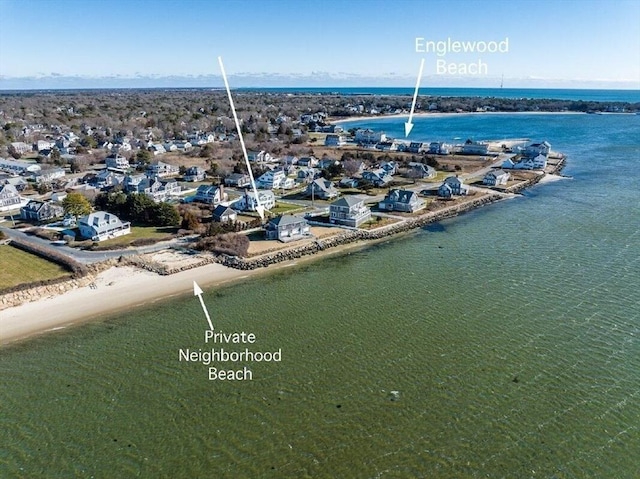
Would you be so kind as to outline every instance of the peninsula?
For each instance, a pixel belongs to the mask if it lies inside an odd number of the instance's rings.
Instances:
[[[516,194],[528,186],[557,177],[565,162],[564,154],[553,151],[547,139],[455,140],[436,138],[424,141],[390,137],[380,130],[349,128],[343,113],[406,117],[406,98],[369,98],[329,96],[317,98],[249,92],[241,94],[243,129],[250,151],[248,159],[258,187],[258,198],[251,189],[231,118],[219,92],[208,93],[196,101],[193,92],[83,92],[0,96],[8,116],[2,129],[0,160],[0,206],[3,212],[0,227],[0,255],[6,268],[0,278],[0,342],[4,344],[35,333],[55,329],[157,299],[188,293],[192,282],[209,285],[242,279],[272,265],[287,266],[304,257],[330,254],[402,233]],[[263,222],[255,209],[264,205],[268,214]],[[159,100],[170,106],[160,110],[153,107]]]

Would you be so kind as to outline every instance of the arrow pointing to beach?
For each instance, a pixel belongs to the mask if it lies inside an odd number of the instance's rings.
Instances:
[[[211,330],[213,331],[214,329],[211,319],[203,299],[202,297],[203,291],[195,281],[193,281],[194,295],[198,297],[203,310]]]
[[[424,65],[424,57],[421,62],[417,79],[414,94],[408,122],[405,122],[405,137],[408,137],[413,127],[412,119],[414,114],[415,107],[418,93]]]
[[[258,194],[247,151],[242,134],[234,103],[232,97],[221,55],[218,59],[223,79],[230,103],[233,115],[240,141],[243,153],[248,171],[253,191],[255,195],[256,203],[256,210],[260,216],[262,221],[264,221],[264,212],[265,208],[260,203]]]

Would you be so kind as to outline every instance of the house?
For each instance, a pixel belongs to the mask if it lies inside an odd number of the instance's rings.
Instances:
[[[256,199],[256,194],[252,191],[246,191],[240,199],[234,204],[237,209],[244,211],[255,211],[259,200],[259,204],[267,210],[272,209],[275,205],[275,196],[273,192],[269,190],[260,190],[258,193],[258,202]]]
[[[438,196],[445,198],[449,198],[455,196],[467,195],[469,191],[469,186],[463,183],[463,181],[457,176],[450,176],[445,179],[443,183],[438,189]]]
[[[483,184],[486,185],[491,186],[506,185],[510,177],[509,173],[501,169],[497,169],[499,170],[494,170],[490,171],[484,176],[483,180]]]
[[[340,163],[339,161],[332,158],[326,157],[325,157],[320,160],[319,161],[317,167],[321,169],[326,169],[334,165],[339,165]]]
[[[521,160],[514,165],[513,169],[536,170],[543,170],[547,165],[547,157],[541,154],[540,154],[533,158],[526,157]]]
[[[171,141],[163,143],[163,146],[166,152],[177,151],[178,149],[177,145],[173,142]]]
[[[330,181],[323,178],[318,178],[309,184],[306,190],[306,195],[311,197],[315,199],[321,199],[326,200],[334,198],[338,196],[339,194],[338,190],[335,188],[334,183]]]
[[[1,183],[9,184],[15,187],[18,192],[22,192],[23,191],[27,188],[28,184],[28,182],[22,177],[10,177],[1,182],[0,180],[0,184]]]
[[[409,162],[406,175],[410,178],[418,178],[422,179],[427,178],[434,178],[437,174],[436,170],[432,167],[422,163],[416,162]]]
[[[534,158],[540,155],[546,156],[547,158],[551,150],[551,145],[546,141],[542,141],[544,142],[533,143],[525,147],[523,152],[524,156],[530,158]]]
[[[99,173],[89,179],[88,183],[93,186],[100,189],[107,188],[111,188],[118,185],[122,184],[126,177],[124,175],[118,174],[112,171],[106,169],[99,172]]]
[[[409,146],[405,150],[411,153],[419,153],[423,152],[423,143],[421,142],[410,142]]]
[[[23,142],[13,142],[9,145],[15,150],[16,153],[21,154],[27,153],[31,151],[32,147],[27,144]]]
[[[55,142],[54,141],[46,140],[38,140],[36,143],[36,151],[40,152],[46,150],[51,150],[55,146]]]
[[[166,177],[175,176],[179,174],[179,167],[175,166],[165,163],[161,161],[155,161],[147,166],[145,173],[148,177]]]
[[[143,193],[145,189],[150,186],[150,182],[149,178],[142,174],[137,175],[128,175],[123,178],[122,184],[124,192],[128,194],[133,193]]]
[[[152,152],[154,156],[161,154],[166,153],[166,151],[165,147],[161,144],[157,144],[153,143],[149,148],[151,152]]]
[[[125,157],[121,156],[116,153],[110,155],[105,158],[106,167],[121,170],[128,170],[130,167],[129,161]]]
[[[333,224],[339,224],[352,227],[357,227],[371,218],[371,211],[364,203],[364,199],[356,196],[345,196],[333,202],[330,206],[330,222]]]
[[[276,162],[277,158],[274,157],[269,153],[263,150],[259,152],[252,151],[247,154],[250,162]]]
[[[474,142],[470,140],[467,140],[464,145],[462,145],[461,149],[461,153],[467,155],[488,155],[488,144],[484,143]]]
[[[502,163],[501,168],[504,169],[513,169],[515,165],[514,161],[510,158],[508,158]]]
[[[37,200],[31,200],[26,205],[21,208],[20,213],[22,219],[29,221],[33,221],[40,222],[63,216],[64,214],[64,209],[60,206],[52,202],[45,202]]]
[[[298,159],[297,165],[300,167],[310,167],[312,168],[317,166],[318,164],[318,160],[313,156],[309,157],[303,157]]]
[[[192,143],[188,141],[180,140],[176,140],[174,143],[175,147],[180,151],[190,151],[193,147]]]
[[[362,178],[368,181],[377,187],[383,187],[387,185],[392,179],[391,175],[388,174],[385,170],[380,168],[376,170],[370,171],[366,171],[362,173]]]
[[[247,174],[233,173],[224,179],[225,186],[231,186],[235,187],[244,188],[250,186],[251,182],[250,176]]]
[[[325,139],[324,146],[329,147],[338,147],[342,146],[346,144],[346,138],[342,135],[332,134],[328,134]]]
[[[265,189],[290,189],[295,186],[295,182],[292,178],[288,178],[282,170],[275,170],[271,171],[268,171],[259,177],[256,181],[257,187]]]
[[[388,175],[395,175],[397,171],[397,163],[394,161],[389,161],[387,162],[383,162],[380,166],[380,168],[384,170],[387,174]]]
[[[224,188],[221,184],[220,186],[214,185],[202,185],[197,188],[196,193],[193,200],[205,203],[215,205],[228,200],[228,196],[226,192],[224,192]]]
[[[190,166],[185,172],[183,176],[183,180],[189,182],[198,182],[202,181],[206,178],[206,174],[204,169],[200,167],[194,166]]]
[[[213,211],[212,216],[213,221],[224,223],[225,222],[232,222],[236,221],[237,217],[237,212],[233,209],[227,206],[222,205],[218,205]]]
[[[23,160],[12,160],[0,158],[0,170],[12,173],[19,174],[34,173],[41,170],[41,166],[35,163]]]
[[[40,184],[45,183],[49,183],[57,179],[64,177],[66,173],[64,169],[60,168],[53,168],[51,169],[41,170],[33,174],[33,177],[36,183]]]
[[[129,222],[123,222],[115,215],[102,211],[98,211],[80,218],[77,222],[81,237],[97,241],[101,241],[125,235],[131,232]]]
[[[377,132],[373,130],[369,129],[357,129],[355,135],[355,142],[361,144],[375,144],[380,143],[386,141],[386,135],[382,132]]]
[[[283,163],[286,165],[297,165],[298,161],[299,160],[297,156],[287,155],[284,159]]]
[[[173,196],[180,194],[181,188],[175,179],[161,180],[157,178],[152,179],[150,178],[145,180],[148,185],[142,192],[142,194],[146,195],[156,202],[161,202],[169,200]]]
[[[298,170],[296,178],[299,183],[308,183],[312,182],[315,178],[319,176],[320,171],[314,168],[303,167]]]
[[[446,144],[442,142],[430,142],[429,145],[428,151],[430,154],[443,155],[447,155],[451,152],[450,151],[449,145]]]
[[[272,219],[265,225],[266,239],[276,239],[282,242],[287,242],[302,239],[310,235],[310,226],[304,218],[298,217],[291,215],[282,215]]]
[[[5,209],[20,205],[21,201],[20,195],[17,190],[13,185],[9,184],[0,184],[0,208]]]
[[[379,204],[380,210],[409,212],[412,213],[425,208],[426,204],[415,192],[407,190],[396,189],[392,189]]]

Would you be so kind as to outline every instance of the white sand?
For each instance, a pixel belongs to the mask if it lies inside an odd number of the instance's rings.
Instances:
[[[163,276],[129,267],[114,267],[99,274],[95,282],[95,290],[88,286],[69,291],[60,295],[43,299],[0,311],[0,345],[38,333],[60,329],[104,315],[150,302],[157,299],[165,299],[171,296],[193,293],[193,280],[201,286],[217,285],[247,276],[253,272],[237,270],[217,264],[212,264],[167,276]]]

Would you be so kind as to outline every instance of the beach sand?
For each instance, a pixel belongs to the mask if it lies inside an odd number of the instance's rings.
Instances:
[[[163,276],[131,267],[113,267],[99,274],[95,282],[95,288],[88,286],[69,291],[61,295],[45,298],[0,311],[0,345],[36,334],[63,328],[122,310],[145,304],[157,299],[165,299],[171,296],[193,292],[193,280],[203,287],[221,284],[249,276],[252,272],[236,270],[217,264],[212,264],[188,270],[167,276]]]
[[[4,345],[39,334],[47,333],[90,321],[98,320],[118,312],[180,295],[193,294],[193,281],[204,289],[219,286],[263,274],[269,274],[279,269],[313,261],[332,255],[341,254],[348,250],[363,248],[382,240],[377,241],[357,242],[332,248],[317,254],[275,264],[268,267],[251,270],[238,270],[215,263],[164,276],[129,266],[121,267],[112,267],[99,274],[95,282],[95,288],[87,286],[69,291],[60,295],[44,298],[0,311],[0,346]],[[164,263],[170,264],[176,255],[171,253],[155,254],[154,259]]]

